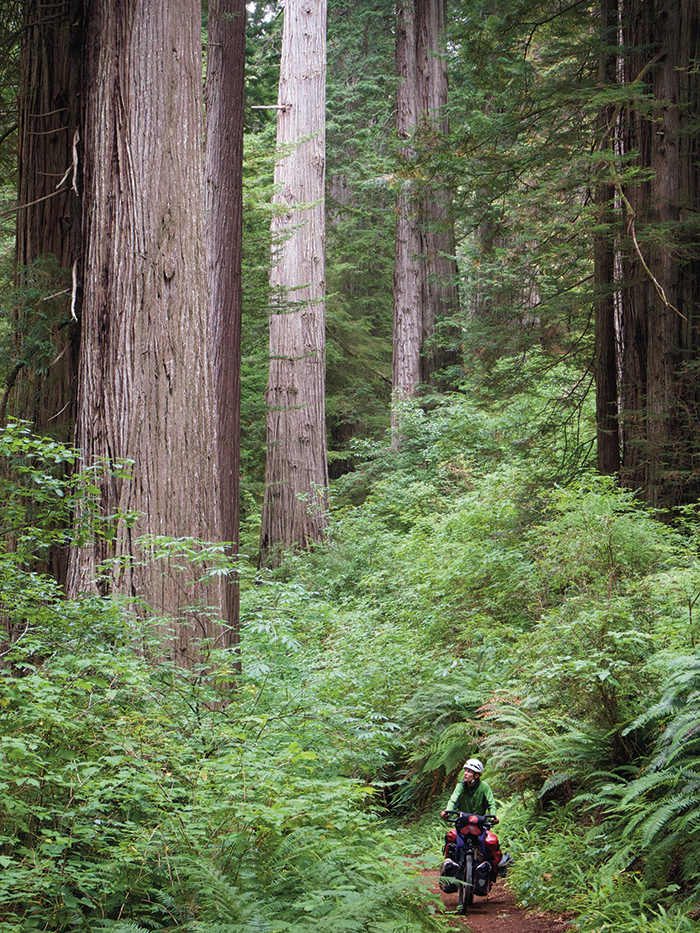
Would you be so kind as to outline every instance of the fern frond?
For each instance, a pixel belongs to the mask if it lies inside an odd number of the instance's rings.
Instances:
[[[204,916],[213,914],[220,923],[234,925],[248,922],[255,900],[254,893],[250,891],[242,891],[238,885],[230,881],[215,865],[188,860],[186,863],[192,878],[198,879],[198,902]]]
[[[643,714],[634,720],[630,726],[623,730],[622,735],[624,737],[637,730],[645,727],[651,724],[655,724],[678,711],[682,706],[682,702],[678,701],[674,695],[663,699],[651,707]]]
[[[623,833],[623,837],[633,837],[641,824],[649,818],[649,810],[644,808],[632,814],[627,814],[626,817]]]
[[[668,823],[680,812],[700,807],[700,795],[691,798],[685,795],[677,795],[655,811],[654,815],[644,823],[642,833],[642,846],[649,846],[652,841],[656,841],[662,834]]]
[[[538,795],[539,800],[540,799],[545,796],[548,792],[572,779],[573,775],[572,772],[567,771],[556,773],[548,778],[545,782]]]
[[[181,931],[183,933],[269,933],[273,928],[273,923],[258,917],[243,923],[212,922],[202,921],[198,921],[189,925]]]
[[[687,731],[696,732],[700,723],[700,706],[695,702],[684,702],[682,709],[666,727],[663,737],[664,741],[670,741],[680,732],[682,733]]]
[[[435,771],[442,766],[448,774],[461,764],[465,757],[474,749],[478,731],[474,721],[466,720],[462,722],[452,724],[446,728],[438,740],[427,749],[427,757],[421,768],[421,772]]]
[[[630,803],[634,800],[642,796],[651,790],[655,790],[663,786],[668,783],[668,775],[660,771],[656,770],[645,773],[630,784],[625,794],[620,802],[619,808],[621,811]]]
[[[297,855],[303,850],[316,848],[318,841],[318,828],[311,826],[302,826],[294,829],[286,835],[280,843],[277,850],[278,857],[284,860],[291,856]]]
[[[441,680],[433,680],[429,687],[418,690],[411,699],[403,705],[400,715],[401,720],[410,720],[415,726],[428,725],[433,733],[438,729],[443,729],[456,719],[462,719],[474,715],[485,699],[483,691],[479,688],[465,689],[465,684],[471,683],[480,684],[479,672],[475,668],[462,665],[459,671]]]
[[[250,931],[250,933],[268,933],[272,930],[274,925],[272,922],[265,920],[258,916],[257,916],[247,921],[245,925],[245,929]]]
[[[700,834],[700,807],[693,807],[682,817],[678,820],[678,831],[688,836],[693,837]]]
[[[119,920],[100,920],[95,923],[95,929],[107,931],[109,933],[149,933],[151,931],[134,922]]]

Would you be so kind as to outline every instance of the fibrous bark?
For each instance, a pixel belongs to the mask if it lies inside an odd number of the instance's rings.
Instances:
[[[230,543],[237,554],[239,539],[239,475],[240,469],[241,333],[242,282],[241,277],[242,227],[243,101],[245,54],[245,0],[211,0],[209,7],[206,97],[207,126],[205,158],[208,272],[212,316],[220,475],[221,532],[224,540]],[[239,594],[237,580],[233,578],[225,588],[225,616],[230,626],[230,644],[238,644]]]
[[[393,392],[396,400],[414,395],[420,383],[435,383],[437,375],[454,358],[437,333],[438,324],[448,321],[457,309],[456,268],[454,257],[454,234],[449,212],[449,194],[437,183],[417,187],[410,179],[411,147],[407,146],[403,153],[409,174],[396,203],[397,222],[394,285],[394,341]],[[448,130],[445,108],[447,104],[447,69],[441,49],[446,17],[446,0],[408,0],[397,7],[396,57],[398,78],[396,128],[398,137],[407,141],[430,143],[431,137],[444,135]]]
[[[100,591],[144,598],[154,612],[181,619],[186,607],[202,595],[187,577],[148,562],[136,539],[143,533],[219,541],[217,450],[203,220],[202,112],[200,8],[194,0],[89,0],[85,41],[84,196],[84,292],[77,439],[85,466],[97,466],[105,521],[115,524],[114,537],[73,553],[69,585],[73,594],[93,588],[99,563],[107,557],[119,560],[101,575]],[[191,659],[193,637],[218,635],[205,614],[187,614],[188,625],[179,625],[169,644],[171,656],[183,665]],[[131,461],[132,480],[113,475],[110,469],[123,460]],[[134,512],[138,517],[133,527],[114,520],[113,515]],[[209,593],[206,600],[216,603],[219,594]]]
[[[275,168],[275,216],[271,227],[275,252],[270,278],[271,289],[276,303],[270,317],[270,368],[267,395],[268,404],[266,486],[261,535],[261,558],[268,563],[277,561],[280,550],[307,546],[322,539],[326,518],[328,474],[325,420],[325,241],[324,212],[325,150],[326,0],[290,0],[286,3],[278,104],[277,143],[279,156]]]
[[[700,486],[700,394],[697,376],[700,310],[700,253],[697,246],[697,208],[700,191],[700,141],[695,127],[700,116],[700,77],[696,65],[700,55],[700,11],[694,0],[637,0],[626,7],[623,23],[625,83],[645,89],[648,101],[633,100],[624,112],[624,144],[626,153],[638,153],[638,166],[647,173],[644,181],[625,187],[627,232],[623,264],[622,318],[624,347],[622,382],[623,410],[623,482],[643,490],[651,503],[670,506],[696,496]]]
[[[16,228],[17,285],[21,288],[34,288],[61,294],[49,303],[38,302],[17,321],[16,354],[16,380],[11,388],[8,409],[12,414],[32,421],[37,430],[64,428],[69,437],[75,417],[79,338],[79,292],[73,288],[73,270],[81,251],[81,205],[79,185],[81,81],[82,0],[68,0],[48,6],[35,0],[28,0],[24,7],[24,21],[18,115],[18,210]],[[45,347],[28,346],[26,331],[43,332]],[[38,260],[44,260],[41,268],[32,269]]]
[[[620,430],[618,412],[619,397],[617,295],[615,283],[615,187],[608,171],[598,182],[595,192],[596,204],[599,210],[599,230],[594,239],[595,312],[595,354],[597,453],[598,468],[604,474],[618,474],[620,467]],[[599,59],[598,78],[600,87],[608,87],[616,83],[617,57],[615,49],[618,26],[618,0],[601,0],[599,13],[601,50]],[[612,156],[617,129],[617,110],[609,104],[600,114],[598,148]]]

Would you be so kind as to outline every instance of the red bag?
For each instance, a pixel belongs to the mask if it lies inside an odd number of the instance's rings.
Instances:
[[[461,835],[465,836],[469,835],[480,836],[483,828],[483,818],[476,815],[469,815],[465,823],[459,827],[459,831]]]
[[[502,858],[502,854],[500,850],[498,837],[493,833],[487,830],[484,840],[484,848],[486,856],[491,863],[492,867],[492,873],[494,877],[497,872],[498,866]]]
[[[453,827],[447,833],[445,837],[445,844],[444,853],[445,857],[452,859],[456,858],[456,848],[457,835],[456,831]]]

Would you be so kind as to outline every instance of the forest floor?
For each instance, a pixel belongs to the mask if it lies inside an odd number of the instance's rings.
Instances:
[[[573,915],[526,911],[515,906],[513,896],[502,879],[498,879],[487,898],[476,898],[465,917],[458,915],[458,893],[446,894],[441,891],[438,884],[439,871],[435,870],[422,869],[420,875],[429,886],[432,894],[444,904],[446,912],[454,915],[450,920],[450,926],[465,933],[563,933],[571,929],[569,922]]]

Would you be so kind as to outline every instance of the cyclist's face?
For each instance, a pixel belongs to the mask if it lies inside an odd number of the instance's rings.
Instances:
[[[470,784],[475,780],[476,776],[476,772],[468,768],[464,768],[464,781]]]

